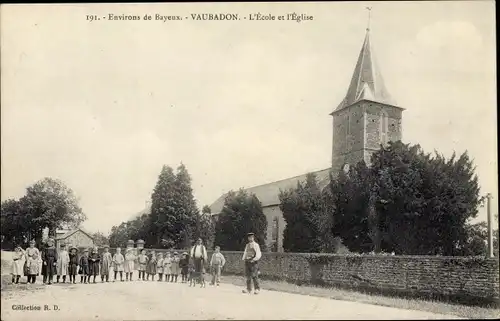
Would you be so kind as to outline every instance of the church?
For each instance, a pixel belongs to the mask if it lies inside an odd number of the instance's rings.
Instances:
[[[367,27],[365,38],[345,97],[330,115],[332,119],[333,138],[331,167],[318,171],[314,173],[321,188],[328,186],[330,172],[337,173],[340,169],[348,170],[350,165],[354,165],[363,159],[369,165],[372,153],[379,149],[380,145],[388,142],[402,140],[402,113],[404,109],[398,106],[386,89],[382,75],[375,59],[370,40],[370,29]],[[283,215],[279,207],[280,203],[279,198],[280,191],[296,187],[299,181],[304,181],[308,172],[301,175],[245,189],[247,193],[255,195],[260,201],[268,223],[267,238],[267,247],[273,251],[283,252],[283,231],[286,225]],[[223,209],[226,193],[217,199],[210,207],[212,215],[219,215]]]

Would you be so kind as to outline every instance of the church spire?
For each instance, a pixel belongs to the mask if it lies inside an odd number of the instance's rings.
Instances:
[[[335,111],[340,110],[362,100],[368,100],[394,106],[397,104],[392,99],[385,86],[384,81],[373,53],[370,41],[370,31],[371,7],[367,7],[368,13],[368,24],[366,29],[366,33],[363,45],[361,49],[347,93],[344,99],[338,106]]]

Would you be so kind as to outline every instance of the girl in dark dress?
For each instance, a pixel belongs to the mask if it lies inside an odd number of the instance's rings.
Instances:
[[[74,285],[76,282],[76,278],[78,263],[78,259],[77,248],[73,246],[70,250],[70,254],[69,255],[70,259],[68,268],[68,272],[70,279],[70,283],[72,282]]]
[[[45,273],[47,280],[48,285],[52,284],[54,274],[56,274],[57,258],[58,260],[57,253],[57,252],[54,246],[54,240],[52,239],[47,240],[48,247],[44,252],[42,259],[43,263],[43,265],[46,269]]]
[[[99,275],[100,260],[101,260],[100,256],[98,252],[98,248],[96,247],[94,248],[93,248],[89,258],[89,275],[93,276],[93,283],[96,283],[96,276]],[[89,278],[89,284],[90,282],[90,276]]]
[[[89,268],[88,251],[89,250],[85,249],[83,255],[80,257],[79,262],[79,273],[81,276],[81,283],[85,283],[86,284],[88,283],[87,280],[90,280],[89,273]]]

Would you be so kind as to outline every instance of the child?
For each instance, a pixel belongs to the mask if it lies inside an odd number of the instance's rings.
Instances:
[[[89,258],[89,284],[90,282],[90,276],[93,276],[93,282],[95,285],[96,281],[96,276],[99,275],[100,260],[100,256],[98,252],[98,248],[94,246],[91,251]]]
[[[146,255],[146,251],[143,249],[138,257],[138,261],[139,265],[138,269],[139,271],[139,280],[145,281],[145,273],[148,260],[148,258]],[[141,277],[142,275],[142,279]]]
[[[109,282],[109,275],[113,259],[111,254],[109,251],[109,246],[104,246],[104,251],[102,255],[100,270],[101,268],[101,282],[105,282],[103,281]]]
[[[183,283],[187,282],[188,278],[188,266],[189,264],[188,253],[183,251],[182,256],[179,262],[179,266],[181,271],[181,277],[182,283]]]
[[[39,261],[41,261],[41,258],[39,250],[35,247],[35,243],[36,244],[34,240],[31,240],[29,243],[29,247],[26,249],[25,254],[26,257],[24,258],[26,259],[24,265],[26,266],[22,269],[25,270],[22,272],[26,271],[25,275],[29,275],[28,273],[27,262],[28,258],[32,257],[34,253],[36,253]],[[40,262],[39,266],[41,266],[43,264]],[[39,271],[37,274],[38,274],[41,272]]]
[[[156,270],[159,276],[158,281],[162,281],[163,273],[163,264],[164,258],[163,260],[163,255],[162,253],[158,253],[158,258],[156,266]]]
[[[20,279],[21,275],[25,274],[24,273],[25,254],[21,247],[15,247],[15,251],[12,258],[13,259],[12,278],[12,283],[18,284]]]
[[[124,261],[124,257],[121,253],[121,248],[117,248],[116,251],[115,255],[113,256],[114,272],[114,278],[113,282],[115,282],[116,281],[118,272],[120,273],[120,280],[121,282],[125,281],[123,279]]]
[[[177,252],[174,252],[171,265],[171,282],[177,282],[179,272],[180,272],[179,262],[180,260]]]
[[[126,276],[126,281],[132,281],[132,277],[135,266],[135,261],[136,257],[135,256],[132,248],[128,248],[126,249],[125,260],[124,269]]]
[[[221,271],[223,267],[225,264],[225,259],[222,253],[220,253],[220,247],[216,246],[210,262],[210,266],[212,274],[212,280],[210,284],[219,286],[220,280]]]
[[[57,251],[55,247],[54,246],[54,241],[51,237],[47,242],[48,247],[44,252],[43,259],[42,257],[43,263],[43,264],[46,268],[46,276],[48,284],[49,285],[51,285],[53,280],[53,276],[56,272],[56,268],[58,259]]]
[[[87,284],[87,281],[90,280],[89,271],[89,266],[88,253],[89,253],[88,249],[85,249],[83,254],[80,258],[79,263],[79,273],[81,276],[81,283]]]
[[[46,284],[47,280],[47,276],[46,271],[47,271],[46,266],[43,261],[43,258],[45,254],[46,248],[46,244],[44,244],[43,247],[40,252],[40,256],[39,259],[41,267],[41,274],[43,277],[43,284]]]
[[[156,258],[155,251],[152,250],[150,253],[149,259],[148,261],[146,271],[147,269],[147,281],[151,275],[152,281],[154,281],[154,277],[156,273],[157,260]]]
[[[66,249],[66,245],[65,244],[61,244],[60,246],[60,250],[58,254],[59,259],[57,263],[57,278],[56,282],[59,283],[60,279],[60,276],[62,276],[64,284],[66,280],[66,275],[68,274],[69,256],[69,255]]]
[[[72,282],[74,285],[76,282],[76,277],[78,265],[78,260],[77,249],[76,247],[72,247],[70,248],[69,259],[68,272],[70,279],[70,283]]]
[[[28,256],[27,262],[26,266],[27,266],[28,279],[27,283],[32,283],[33,285],[36,281],[36,277],[40,272],[40,263],[38,255],[38,253],[34,253],[30,256]]]
[[[190,288],[192,286],[194,287],[196,284],[196,279],[195,272],[194,263],[190,262],[188,264],[188,279]]]
[[[169,283],[170,279],[172,272],[172,268],[171,270],[172,264],[172,259],[169,251],[168,253],[167,251],[165,259],[163,261],[163,271],[165,275],[165,281]]]

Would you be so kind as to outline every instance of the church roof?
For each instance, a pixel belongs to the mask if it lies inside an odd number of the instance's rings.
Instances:
[[[363,100],[368,100],[388,105],[396,106],[396,102],[392,98],[387,90],[381,73],[374,55],[370,40],[370,32],[368,28],[367,30],[363,45],[360,52],[346,96],[338,106],[334,112],[338,111],[352,105],[357,102]]]
[[[275,206],[280,204],[279,195],[281,190],[286,190],[296,187],[298,182],[304,182],[306,179],[307,173],[301,175],[253,187],[244,189],[248,193],[256,195],[263,207]],[[312,173],[314,173],[321,189],[328,185],[329,179],[330,168],[329,168],[318,171]],[[210,207],[212,215],[218,214],[222,211],[227,193],[218,198]]]

